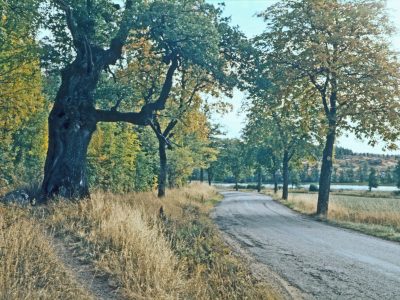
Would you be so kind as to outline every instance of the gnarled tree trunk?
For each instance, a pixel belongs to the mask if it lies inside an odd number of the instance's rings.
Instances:
[[[44,171],[44,176],[39,199],[40,203],[55,195],[70,198],[81,198],[89,196],[89,191],[86,173],[86,161],[87,151],[92,135],[96,128],[96,113],[92,96],[94,90],[98,81],[100,71],[92,66],[88,67],[88,52],[83,55],[78,55],[74,62],[62,72],[62,82],[53,107],[48,119],[49,132],[48,135],[49,142]]]

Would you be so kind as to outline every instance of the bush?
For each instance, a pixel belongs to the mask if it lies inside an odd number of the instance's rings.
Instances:
[[[318,186],[314,184],[310,184],[309,189],[310,192],[318,192],[319,190]]]
[[[248,184],[247,187],[247,189],[257,190],[258,187],[257,184]]]

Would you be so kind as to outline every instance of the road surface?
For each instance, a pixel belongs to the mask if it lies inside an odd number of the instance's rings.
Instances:
[[[214,214],[215,221],[223,232],[246,248],[258,262],[267,266],[305,294],[307,299],[400,299],[400,244],[379,239],[348,230],[334,227],[311,219],[296,213],[274,201],[270,197],[255,193],[231,192],[223,192],[224,199],[216,208]]]

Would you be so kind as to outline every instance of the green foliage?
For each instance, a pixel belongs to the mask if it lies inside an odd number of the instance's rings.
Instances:
[[[88,162],[89,182],[92,187],[104,190],[110,190],[114,192],[127,192],[135,190],[136,168],[136,159],[140,148],[140,144],[137,135],[133,130],[132,126],[125,124],[115,123],[103,124],[99,126],[93,138],[89,149],[88,158]]]
[[[399,188],[400,190],[400,160],[398,160],[394,171],[395,181],[396,179],[396,184],[397,188]]]
[[[379,182],[376,171],[373,167],[372,169],[371,167],[368,179],[368,184],[370,192],[372,189],[373,188],[377,188],[379,184]]]
[[[26,1],[0,0],[0,7],[0,139],[0,191],[33,181],[32,178],[40,179],[41,170],[44,159],[45,150],[47,145],[46,128],[46,119],[47,109],[41,89],[42,85],[37,48],[34,39],[38,24],[38,9],[39,1],[30,0]]]

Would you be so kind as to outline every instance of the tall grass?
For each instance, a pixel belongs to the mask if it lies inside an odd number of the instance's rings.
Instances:
[[[66,270],[61,262],[57,257],[48,236],[38,224],[33,221],[28,217],[26,212],[16,207],[5,207],[0,204],[0,299],[91,299],[90,295],[81,287],[78,284]]]
[[[383,195],[374,195],[370,198],[369,195],[364,193],[358,194],[353,193],[352,195],[346,194],[343,195],[339,194],[331,194],[330,199],[328,215],[329,220],[354,229],[360,230],[366,233],[394,240],[400,241],[400,198],[390,198],[389,194]],[[315,213],[317,204],[317,194],[309,193],[291,193],[286,204],[291,207],[303,213],[311,214]]]
[[[94,265],[101,274],[108,277],[125,299],[272,299],[276,297],[266,285],[253,279],[249,272],[243,265],[223,244],[209,218],[208,214],[217,196],[214,190],[204,185],[194,185],[189,188],[168,191],[167,196],[161,200],[152,193],[143,193],[120,195],[106,194],[99,192],[94,193],[90,199],[74,203],[62,201],[52,204],[47,208],[36,211],[36,217],[47,224],[57,235],[74,246],[84,260]]]

